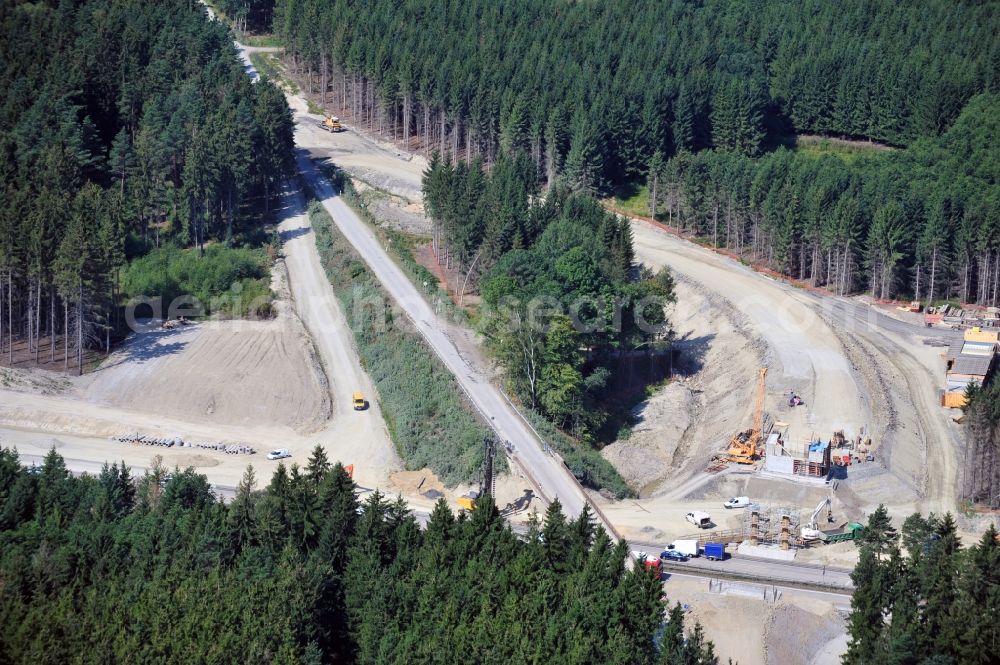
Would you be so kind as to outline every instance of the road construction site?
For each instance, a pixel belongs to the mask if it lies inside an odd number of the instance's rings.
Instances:
[[[670,316],[678,333],[678,377],[638,407],[631,437],[608,446],[603,453],[640,492],[640,499],[612,502],[591,491],[588,499],[603,509],[620,534],[636,540],[651,532],[669,538],[687,530],[682,519],[685,510],[701,506],[715,510],[728,497],[747,493],[762,501],[797,507],[807,513],[829,490],[790,479],[765,477],[738,464],[709,474],[705,471],[735,433],[751,426],[757,369],[768,367],[764,405],[769,423],[782,423],[788,447],[802,449],[814,440],[830,441],[836,431],[852,441],[859,436],[871,445],[839,485],[834,505],[839,518],[860,519],[883,501],[898,519],[916,510],[954,510],[955,445],[957,430],[936,402],[940,359],[936,350],[920,342],[935,332],[893,319],[851,299],[818,296],[758,273],[733,260],[637,220],[633,224],[637,259],[649,267],[669,266],[677,281],[678,302]],[[314,161],[328,159],[349,173],[359,188],[378,188],[413,220],[415,187],[424,164],[392,144],[365,136],[350,126],[343,132],[326,132],[320,127],[325,116],[311,112],[301,94],[288,95],[297,121],[297,140]],[[463,357],[488,377],[489,369],[469,331],[451,329],[447,333]],[[381,163],[384,174],[375,178],[357,164]],[[396,227],[391,215],[375,214],[384,224]],[[801,398],[802,405],[789,407],[789,394]]]
[[[763,406],[771,422],[786,423],[786,440],[800,446],[838,431],[871,439],[873,459],[850,469],[835,491],[832,509],[838,520],[860,520],[882,502],[898,520],[915,510],[954,511],[956,429],[937,402],[937,351],[923,344],[916,326],[869,326],[868,313],[849,300],[819,297],[784,284],[639,220],[632,223],[637,260],[651,268],[669,267],[676,277],[678,298],[670,317],[678,336],[677,377],[637,408],[631,436],[607,447],[602,453],[639,492],[639,498],[615,501],[576,487],[491,382],[492,371],[472,334],[439,320],[357,217],[333,192],[313,161],[330,161],[364,184],[398,196],[407,219],[419,226],[420,180],[426,161],[352,130],[326,133],[302,96],[290,93],[301,170],[346,237],[353,242],[465,390],[469,400],[516,450],[512,474],[500,477],[495,492],[499,504],[517,499],[530,480],[540,497],[532,508],[542,511],[547,500],[558,496],[569,514],[579,512],[585,498],[601,509],[618,534],[634,542],[660,546],[694,531],[684,514],[693,510],[711,514],[716,532],[742,530],[745,513],[720,507],[729,497],[748,496],[763,504],[800,510],[800,523],[831,491],[825,484],[764,476],[755,465],[727,464],[706,472],[736,432],[752,427],[758,368],[768,367]],[[91,472],[93,463],[120,460],[142,470],[158,455],[166,466],[192,466],[219,487],[234,488],[250,463],[263,486],[276,465],[261,454],[273,448],[288,448],[291,463],[304,464],[313,446],[322,444],[332,460],[354,465],[358,485],[401,494],[418,510],[427,510],[439,494],[453,506],[468,487],[445,488],[429,470],[405,471],[379,412],[378,396],[360,364],[342,312],[322,269],[301,194],[289,189],[280,217],[283,257],[274,271],[279,315],[272,321],[206,321],[170,330],[152,326],[133,335],[96,371],[78,379],[27,371],[5,372],[0,383],[0,443],[14,445],[33,462],[54,446],[74,469]],[[710,571],[673,572],[664,585],[669,599],[688,603],[721,654],[748,663],[827,662],[843,650],[843,599],[787,591],[767,599],[765,586],[716,581]],[[254,447],[257,455],[232,454],[195,447],[151,447],[110,440],[129,432],[200,443],[221,442]],[[856,557],[852,542],[801,549],[798,560],[850,568]],[[350,394],[358,389],[370,398],[368,411],[353,411]],[[792,662],[777,657],[790,652],[802,655]],[[791,393],[805,403],[789,407]]]

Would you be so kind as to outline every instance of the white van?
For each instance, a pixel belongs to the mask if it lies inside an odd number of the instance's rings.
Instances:
[[[708,513],[697,511],[686,513],[686,520],[699,528],[711,528],[713,525],[711,517]]]
[[[739,497],[734,497],[724,503],[724,508],[729,509],[740,508],[744,508],[750,505],[750,498],[746,496],[737,496]]]

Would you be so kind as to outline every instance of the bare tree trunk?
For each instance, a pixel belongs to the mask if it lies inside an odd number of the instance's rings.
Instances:
[[[69,301],[67,297],[64,301],[64,371],[68,371],[68,347],[70,334],[69,325]]]
[[[32,318],[32,296],[33,290],[29,281],[27,292],[27,313],[25,335],[28,353],[32,354],[32,340],[33,342],[32,327],[33,323]]]
[[[50,364],[54,364],[55,360],[56,334],[55,314],[56,308],[56,294],[54,286],[50,285]]]
[[[997,250],[996,266],[996,270],[993,271],[993,305],[996,306],[997,302],[997,291],[1000,290],[1000,250]]]
[[[424,153],[428,155],[430,144],[429,128],[430,124],[430,112],[429,107],[426,102],[422,102],[423,110],[423,143]]]
[[[961,302],[969,302],[969,279],[970,263],[968,253],[966,253],[964,258],[963,269],[963,276]]]
[[[78,375],[83,375],[83,348],[82,344],[83,338],[83,310],[84,306],[83,297],[83,286],[81,281],[79,288],[78,313],[77,322],[77,349],[78,371]]]
[[[321,58],[321,82],[320,101],[321,105],[326,104],[327,100],[328,78],[328,68],[326,54],[324,53]]]
[[[655,220],[656,216],[657,195],[658,181],[658,176],[654,173],[651,185],[650,208],[651,217]]]
[[[716,200],[713,210],[713,246],[717,248],[718,246],[718,226],[719,208],[719,204]]]
[[[440,110],[440,153],[443,158],[446,154],[446,116],[443,106]]]
[[[936,261],[938,250],[937,246],[935,246],[932,252],[932,258],[930,279],[927,306],[931,305],[934,297],[935,291]],[[918,296],[916,300],[920,300]]]
[[[13,304],[12,293],[12,285],[13,271],[8,269],[8,296],[7,300],[8,304],[8,360],[11,367],[13,363],[13,338],[12,315]]]

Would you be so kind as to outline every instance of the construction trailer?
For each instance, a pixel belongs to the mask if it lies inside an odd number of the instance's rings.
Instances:
[[[998,365],[997,357],[1000,352],[1000,331],[983,329],[979,327],[974,327],[965,331],[961,339],[955,340],[950,346],[946,354],[946,385],[942,400],[942,405],[951,408],[960,408],[966,405],[966,389],[970,383],[980,386],[988,380]]]

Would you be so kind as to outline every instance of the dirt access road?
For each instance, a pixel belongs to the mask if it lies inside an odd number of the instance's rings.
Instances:
[[[764,362],[769,368],[767,383],[772,402],[782,398],[785,390],[794,390],[807,404],[789,413],[789,436],[791,444],[798,444],[814,436],[826,439],[836,430],[844,430],[848,436],[856,436],[872,419],[866,403],[864,387],[856,380],[844,355],[840,341],[809,304],[802,302],[792,288],[762,276],[728,258],[698,247],[643,222],[634,221],[632,226],[637,259],[654,270],[664,266],[724,298],[735,307],[754,334],[766,340],[770,351]],[[746,377],[748,395],[752,392],[757,377],[753,375]]]
[[[330,159],[340,168],[364,182],[402,197],[411,202],[422,202],[422,175],[427,166],[427,161],[421,156],[405,153],[388,143],[377,141],[355,130],[348,125],[346,131],[334,133],[319,128],[324,116],[309,112],[308,105],[300,95],[286,95],[295,116],[297,145],[307,148],[313,158]]]
[[[456,334],[448,323],[440,319],[378,242],[372,231],[333,190],[330,184],[308,157],[308,145],[298,144],[307,151],[299,151],[298,160],[299,171],[312,188],[342,234],[347,238],[370,267],[382,286],[410,319],[430,347],[454,376],[476,408],[483,414],[502,441],[513,442],[517,446],[511,460],[526,473],[542,496],[549,500],[558,498],[567,514],[578,515],[587,501],[586,495],[556,458],[543,452],[543,443],[482,371],[467,360],[453,340]],[[610,524],[604,524],[610,533],[615,533]],[[296,140],[305,142],[297,130]]]
[[[558,498],[567,514],[577,516],[588,502],[587,495],[559,460],[543,451],[544,444],[490,380],[483,368],[469,359],[454,341],[466,334],[440,319],[379,243],[371,230],[337,194],[328,181],[311,160],[335,157],[333,161],[342,167],[351,150],[339,144],[349,140],[371,140],[343,136],[354,132],[332,134],[317,128],[321,117],[308,112],[308,106],[301,96],[285,92],[296,123],[295,135],[299,170],[339,229],[370,267],[382,286],[405,313],[464,390],[469,399],[503,441],[515,443],[516,449],[510,459],[526,474],[542,497],[549,500]],[[414,158],[386,149],[388,159],[397,163],[386,165],[383,159],[378,160],[383,172],[388,171],[391,180],[406,180],[405,190],[419,196],[421,165]],[[294,292],[296,283],[308,283],[311,291],[323,284],[330,288],[317,256],[315,262],[289,262],[289,273]],[[299,231],[302,238],[308,238],[312,252],[316,252],[311,229]],[[249,61],[245,47],[237,44],[241,59]],[[257,76],[251,64],[247,69],[250,76]],[[614,528],[605,521],[604,526],[614,535]],[[397,194],[401,183],[393,182]],[[321,298],[317,309],[324,309]],[[330,152],[345,151],[339,156]]]

